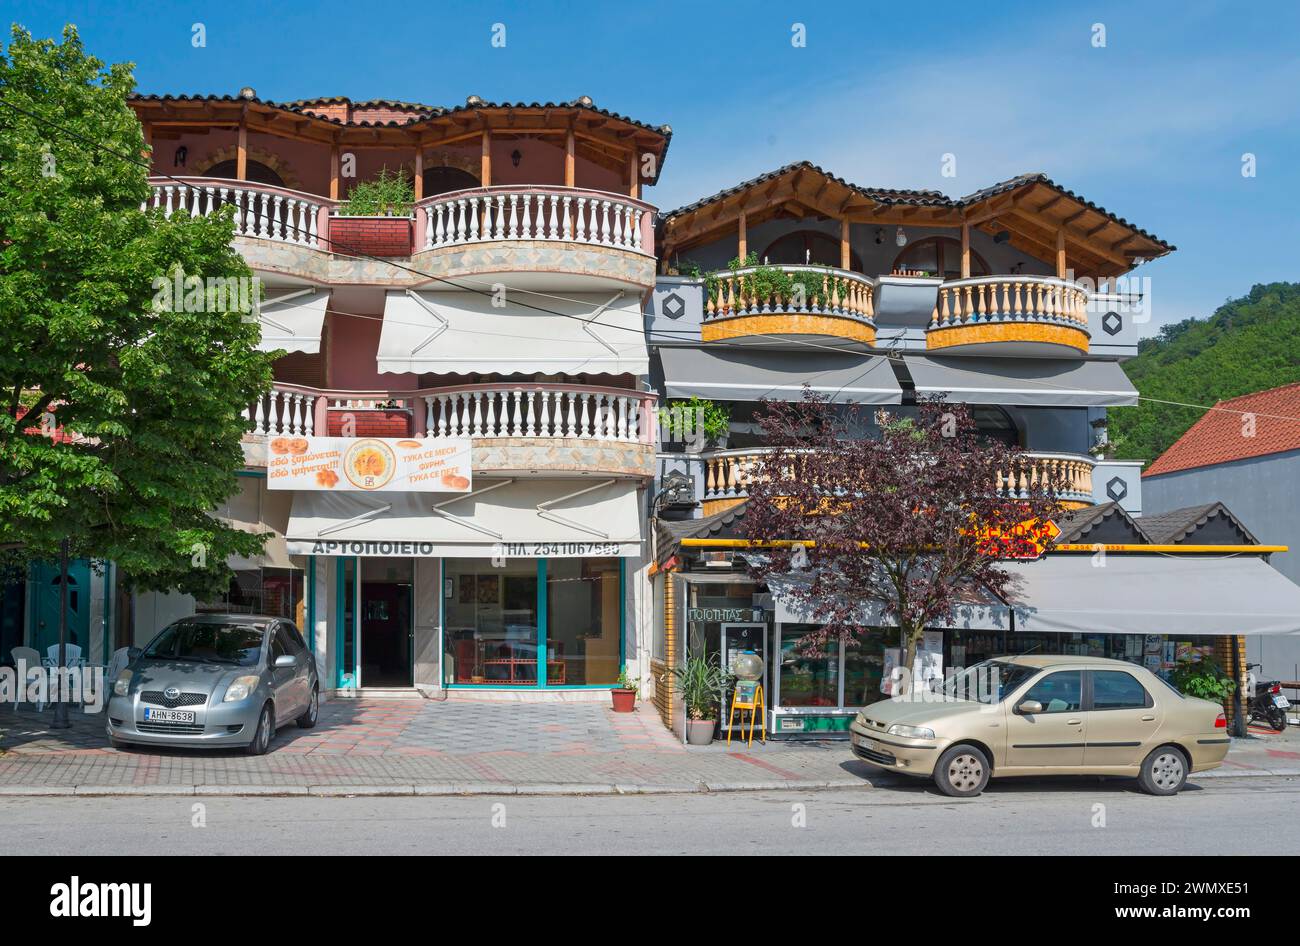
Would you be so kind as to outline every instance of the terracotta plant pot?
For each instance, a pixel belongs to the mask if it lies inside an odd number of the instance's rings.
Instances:
[[[708,745],[713,741],[716,724],[716,720],[699,720],[687,719],[686,724],[686,740],[688,745],[697,745],[701,746]]]
[[[634,712],[637,691],[633,689],[628,689],[616,688],[611,690],[614,712]]]

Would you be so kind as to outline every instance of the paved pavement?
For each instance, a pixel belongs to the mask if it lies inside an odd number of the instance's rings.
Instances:
[[[92,798],[0,797],[0,848],[8,854],[35,852],[45,855],[157,854],[198,855],[271,850],[288,854],[391,855],[607,854],[614,850],[647,854],[959,854],[1030,855],[1031,872],[1042,854],[1105,855],[1253,854],[1295,849],[1300,841],[1300,780],[1270,778],[1211,779],[1193,785],[1174,799],[1141,795],[1131,781],[1062,779],[1007,780],[972,801],[946,798],[922,782],[897,775],[889,786],[840,791],[574,797],[308,798]],[[1114,861],[1114,880],[1151,882],[1178,879],[1179,864],[1165,860],[1156,877],[1146,862]],[[1103,902],[1086,894],[1087,873],[1067,881],[1074,920]],[[1213,880],[1246,880],[1218,868]],[[1278,919],[1290,906],[1278,900]]]
[[[845,741],[756,743],[750,748],[719,743],[707,748],[685,748],[662,725],[649,703],[633,714],[616,714],[604,703],[504,702],[456,698],[446,700],[339,700],[323,705],[317,728],[305,731],[291,725],[280,730],[269,754],[252,758],[234,750],[111,749],[104,735],[102,717],[74,712],[71,730],[50,731],[50,710],[0,708],[0,794],[319,794],[606,794],[860,787],[898,778],[880,773],[853,759]],[[1300,776],[1300,729],[1278,735],[1261,735],[1235,741],[1224,768],[1200,776]]]

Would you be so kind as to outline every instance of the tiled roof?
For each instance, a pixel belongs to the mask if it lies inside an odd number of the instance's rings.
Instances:
[[[1258,540],[1231,512],[1222,502],[1211,502],[1172,510],[1162,513],[1142,516],[1138,521],[1144,532],[1154,544],[1177,544],[1193,536],[1195,532],[1213,518],[1221,516],[1243,535],[1249,543],[1258,544]]]
[[[747,501],[725,511],[705,517],[680,520],[657,520],[657,529],[659,534],[658,555],[660,564],[679,551],[681,540],[687,538],[726,538],[737,537],[738,533],[734,526],[737,521],[745,517]]]
[[[1209,410],[1143,472],[1143,478],[1291,451],[1300,450],[1300,382],[1219,402],[1214,409]]]

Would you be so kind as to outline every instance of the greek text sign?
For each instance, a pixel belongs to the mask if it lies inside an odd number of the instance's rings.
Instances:
[[[438,492],[465,493],[472,489],[471,443],[468,438],[428,440],[384,438],[276,437],[268,445],[267,484],[270,489],[305,490]]]

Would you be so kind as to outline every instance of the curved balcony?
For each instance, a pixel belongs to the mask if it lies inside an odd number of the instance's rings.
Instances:
[[[1074,283],[1052,277],[1032,276],[990,276],[946,281],[941,286],[926,334],[927,350],[956,353],[975,351],[991,355],[1042,355],[1087,354],[1090,337],[1087,326],[1087,291]]]
[[[473,442],[474,470],[534,475],[591,472],[644,476],[653,475],[655,394],[620,388],[566,384],[501,382],[403,391],[333,391],[276,382],[271,391],[245,411],[250,433],[246,437],[245,460],[254,466],[265,464],[266,443],[279,436],[408,437],[422,439],[470,438]]]
[[[167,217],[179,212],[194,217],[209,216],[228,205],[235,208],[234,235],[322,250],[327,230],[326,216],[335,203],[319,196],[270,185],[219,178],[186,177],[188,178],[151,178],[152,198],[140,207],[162,209]]]
[[[870,278],[849,271],[816,266],[778,265],[742,268],[715,273],[706,279],[706,301],[701,336],[704,341],[739,339],[773,341],[773,337],[793,340],[832,337],[870,346],[874,344],[876,335],[873,304],[874,284]]]
[[[1009,471],[998,476],[996,485],[999,492],[1012,497],[1023,497],[1032,486],[1040,482],[1055,481],[1064,483],[1058,498],[1067,509],[1094,505],[1092,479],[1096,461],[1090,456],[1078,454],[1030,452],[1025,455],[1030,461],[1029,471],[1017,477]],[[748,484],[762,474],[762,462],[771,452],[770,448],[753,447],[714,451],[702,455],[703,473],[702,514],[707,516],[740,504],[748,495]]]
[[[556,283],[555,274],[585,276],[616,287],[631,283],[641,287],[654,285],[654,253],[653,206],[620,194],[563,187],[508,185],[456,191],[426,199],[416,205],[416,245],[422,268],[439,276],[491,273],[507,273],[516,277],[515,285]]]

